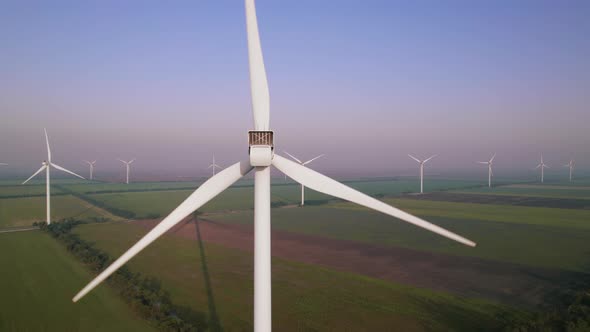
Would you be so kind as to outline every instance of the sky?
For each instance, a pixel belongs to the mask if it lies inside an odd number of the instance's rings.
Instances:
[[[590,1],[384,1],[312,0],[282,1],[258,0],[256,4],[271,98],[271,127],[275,132],[276,152],[280,154],[285,150],[304,160],[325,152],[326,156],[309,165],[327,174],[342,176],[389,176],[411,174],[418,169],[407,153],[423,158],[438,153],[430,168],[437,171],[478,170],[477,160],[484,160],[496,151],[496,167],[507,170],[529,170],[537,164],[541,151],[549,165],[562,166],[573,156],[579,169],[590,168]],[[134,172],[175,176],[204,176],[213,154],[223,167],[247,157],[247,131],[253,127],[249,86],[244,7],[241,0],[143,1],[6,1],[0,3],[0,161],[11,165],[0,169],[1,173],[33,174],[45,156],[43,127],[48,129],[54,161],[74,171],[86,171],[82,159],[97,159],[96,174],[123,172],[123,165],[115,159],[135,159]]]

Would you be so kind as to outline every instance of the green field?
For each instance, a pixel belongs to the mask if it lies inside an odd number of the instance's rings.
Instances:
[[[45,221],[46,217],[46,207],[45,196],[41,197],[34,197],[7,199],[0,199],[0,229],[4,228],[28,226],[37,221]],[[113,220],[121,219],[109,213],[75,197],[67,195],[56,196],[51,198],[52,216],[52,220],[56,221],[65,218],[77,218],[83,220],[92,220],[95,218],[105,218]]]
[[[478,243],[477,248],[469,248],[386,215],[347,203],[339,203],[314,207],[272,210],[272,224],[274,229],[340,239],[390,246],[399,246],[421,250],[484,258],[527,265],[585,272],[590,272],[590,248],[587,243],[590,238],[590,211],[503,206],[425,201],[398,199],[387,199],[386,201],[448,229],[471,239]],[[205,215],[206,219],[222,222],[248,224],[253,222],[252,210],[228,214]]]
[[[492,188],[483,187],[479,188],[462,189],[454,191],[455,192],[475,194],[482,193],[496,195],[510,195],[525,196],[546,197],[565,198],[590,199],[590,187],[581,186],[569,188],[565,187],[560,182],[559,184],[547,185],[534,185],[504,186]]]
[[[42,185],[24,185],[4,186],[0,186],[0,198],[7,198],[13,197],[17,198],[19,196],[45,196],[46,191],[46,187],[43,183]],[[52,187],[51,190],[52,194],[59,194],[64,193],[58,188]]]
[[[0,286],[0,331],[153,331],[152,327],[143,320],[137,317],[113,291],[106,287],[99,289],[86,299],[78,304],[73,304],[70,299],[91,277],[90,273],[58,243],[47,234],[37,231],[30,232],[6,233],[0,235],[0,264],[2,271]]]
[[[274,258],[273,263],[273,321],[277,330],[286,331],[314,330],[381,331],[394,329],[406,331],[447,331],[451,330],[482,331],[494,329],[504,323],[499,317],[510,308],[480,300],[462,298],[443,293],[409,287],[353,274],[338,272],[314,266]],[[205,243],[204,248],[207,272],[211,286],[209,298],[204,275],[201,252],[197,241],[165,236],[128,263],[133,270],[160,278],[164,288],[170,291],[173,301],[200,311],[214,311],[222,327],[226,330],[247,331],[252,329],[253,258],[251,253]],[[114,256],[118,256],[142,236],[147,230],[132,223],[86,224],[75,230],[82,238],[91,241]]]
[[[473,290],[454,294],[468,294],[469,298],[429,289],[406,286],[394,282],[273,257],[273,320],[276,331],[322,330],[379,331],[395,329],[407,331],[471,331],[496,330],[514,318],[529,316],[509,305],[530,309],[525,303],[538,304],[551,289],[533,289],[525,294],[531,298],[510,300],[514,290],[494,288],[503,285],[493,274],[495,268],[510,272],[513,265],[521,275],[544,280],[559,289],[566,289],[577,276],[590,273],[590,210],[585,209],[584,199],[590,200],[590,181],[573,186],[556,181],[540,186],[531,182],[487,188],[478,181],[463,180],[429,179],[425,191],[449,191],[438,195],[439,199],[413,195],[419,185],[416,178],[346,181],[348,185],[477,242],[477,248],[469,248],[390,217],[307,189],[305,207],[299,209],[300,186],[288,180],[272,179],[272,229],[315,236],[320,247],[323,237],[388,248],[403,248],[461,259],[476,259],[482,270],[472,271],[482,283],[489,283],[489,290],[507,294],[497,298],[494,294]],[[247,331],[252,329],[253,254],[207,242],[201,247],[195,240],[164,236],[129,263],[131,270],[159,278],[175,304],[188,306],[198,312],[209,312],[211,320],[218,321],[225,331]],[[91,183],[74,180],[57,180],[52,199],[52,221],[70,217],[90,221],[96,218],[122,220],[105,210],[128,211],[138,219],[164,217],[193,192],[198,182],[153,182],[125,184]],[[40,181],[29,186],[18,186],[6,181],[0,184],[0,229],[25,226],[45,218],[44,184]],[[253,221],[253,181],[247,177],[201,208],[204,219],[229,224],[251,225]],[[111,222],[77,226],[75,232],[116,258],[146,233],[146,229],[134,223]],[[573,207],[569,209],[512,205],[520,197],[550,197],[555,207]],[[69,281],[62,286],[75,288],[66,294],[68,298],[92,277],[87,276],[73,287]],[[456,201],[447,201],[443,196],[461,192]],[[547,205],[548,199],[535,198],[530,204]],[[4,238],[30,235],[12,233],[0,235],[0,241]],[[21,326],[17,315],[6,327]],[[41,233],[37,233],[41,243],[53,241]],[[487,194],[481,205],[470,201]],[[86,199],[102,204],[103,210],[89,203]],[[40,321],[49,320],[48,327],[56,323],[42,315]],[[134,314],[121,315],[135,321]],[[19,195],[32,195],[31,197],[5,198]],[[101,292],[108,292],[108,286],[100,286]],[[133,330],[124,323],[112,323]],[[463,273],[460,268],[447,273]],[[522,285],[516,281],[505,285]],[[511,280],[519,277],[505,274]]]
[[[175,191],[171,190],[166,192],[158,191],[126,192],[95,194],[91,197],[98,200],[110,207],[133,212],[137,218],[149,218],[166,216],[195,190],[181,190]],[[253,208],[253,187],[246,182],[230,188],[204,206],[202,210],[208,212],[238,210],[249,210]],[[385,181],[361,181],[347,182],[347,184],[370,195],[381,195],[392,196],[415,190],[417,181],[412,180],[389,180]],[[278,183],[272,186],[272,202],[286,204],[300,204],[300,185],[286,182],[282,183]],[[432,190],[440,190],[454,188],[466,188],[475,184],[471,181],[432,180],[430,186]],[[306,201],[310,204],[326,201],[333,198],[306,188]],[[79,185],[67,187],[73,190]]]

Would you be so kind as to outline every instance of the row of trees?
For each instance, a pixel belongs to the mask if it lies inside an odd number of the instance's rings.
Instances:
[[[208,327],[206,314],[194,311],[190,308],[176,305],[171,302],[169,294],[162,289],[160,280],[152,277],[144,277],[138,273],[133,273],[125,265],[106,280],[118,292],[134,311],[150,321],[160,329],[166,331],[206,331]],[[85,222],[72,219],[68,219],[48,225],[44,223],[39,224],[42,230],[47,232],[57,239],[73,254],[94,272],[103,271],[112,261],[108,254],[101,250],[94,247],[88,242],[83,240],[77,234],[71,233],[74,227]]]
[[[515,323],[505,330],[515,332],[590,332],[590,281],[588,276],[586,279],[582,282],[582,286],[565,294],[558,299],[557,303],[543,311],[535,314],[529,321]]]

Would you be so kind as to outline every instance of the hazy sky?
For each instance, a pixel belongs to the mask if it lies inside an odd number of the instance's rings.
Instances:
[[[410,152],[422,157],[439,152],[431,167],[442,169],[478,168],[473,162],[496,152],[498,168],[532,168],[542,150],[548,163],[561,166],[573,155],[580,169],[590,166],[590,1],[331,1],[303,0],[293,1],[257,0],[257,9],[271,96],[271,124],[279,153],[284,149],[303,159],[326,153],[313,167],[329,174],[396,175],[415,168],[414,162],[405,155]],[[252,127],[243,0],[183,1],[3,1],[0,5],[0,160],[27,174],[37,169],[45,154],[43,126],[49,131],[55,161],[73,170],[86,170],[81,159],[98,159],[96,173],[123,169],[116,158],[138,158],[135,167],[138,172],[203,175],[213,153],[223,166],[247,156],[246,131]]]

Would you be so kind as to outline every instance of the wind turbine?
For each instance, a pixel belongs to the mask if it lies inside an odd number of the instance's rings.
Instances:
[[[575,161],[572,159],[571,159],[568,164],[564,165],[564,167],[569,167],[569,181],[571,182],[572,180],[573,170],[575,166]]]
[[[432,155],[432,156],[424,160],[420,160],[417,158],[409,154],[408,155],[409,157],[413,159],[417,162],[419,163],[420,175],[420,192],[422,195],[423,191],[423,176],[424,164],[436,156],[437,155]]]
[[[132,161],[127,161],[129,162],[119,159],[118,160],[125,164],[126,168],[126,184],[129,184],[129,178],[130,168],[130,164],[134,162],[136,160],[134,159],[130,160]]]
[[[271,250],[270,197],[270,165],[274,166],[294,180],[314,190],[368,207],[408,222],[469,246],[475,246],[475,243],[449,231],[386,204],[297,163],[274,153],[274,134],[269,127],[269,94],[257,24],[254,0],[245,0],[251,90],[254,124],[254,130],[248,132],[249,158],[228,167],[206,181],[153,229],[89,283],[73,299],[74,303],[79,300],[152,242],[210,200],[215,197],[252,170],[255,170],[254,215],[254,332],[271,332]]]
[[[551,168],[545,164],[543,160],[543,156],[541,153],[541,159],[540,164],[539,164],[534,168],[536,169],[541,168],[541,183],[545,182],[544,181],[544,168]]]
[[[47,151],[47,160],[43,161],[40,169],[35,172],[32,176],[22,183],[24,185],[30,180],[38,174],[44,170],[46,170],[46,221],[48,225],[51,223],[50,210],[50,168],[54,168],[73,175],[83,179],[85,178],[81,176],[60,166],[56,164],[51,161],[51,153],[48,138],[47,132],[44,128],[46,141]]]
[[[83,161],[88,164],[89,164],[89,180],[93,180],[93,174],[94,166],[96,162],[96,160],[91,162],[86,160]]]
[[[479,161],[478,163],[483,164],[487,164],[488,166],[488,187],[492,188],[491,187],[491,179],[493,175],[492,167],[494,158],[495,158],[496,154],[494,153],[490,160],[486,162]]]
[[[297,158],[290,154],[286,151],[284,151],[285,153],[286,154],[301,165],[304,166],[321,157],[325,155],[323,154],[318,156],[307,161],[303,162]],[[301,206],[304,206],[304,191],[305,187],[302,183],[301,185]]]
[[[212,168],[213,176],[216,174],[215,171],[216,168],[223,169],[222,167],[217,164],[216,165],[214,154],[213,157],[212,164],[207,168]]]

